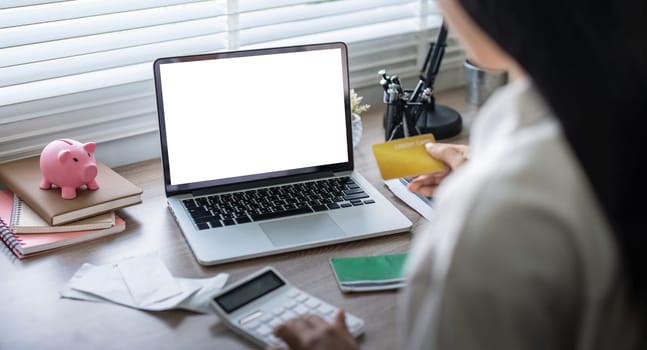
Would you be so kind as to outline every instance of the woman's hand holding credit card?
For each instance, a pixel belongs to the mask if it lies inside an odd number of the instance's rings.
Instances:
[[[382,177],[385,180],[404,177],[410,177],[437,172],[447,169],[447,164],[430,156],[425,147],[427,143],[434,143],[436,138],[431,134],[425,134],[417,136],[393,140],[371,146]]]

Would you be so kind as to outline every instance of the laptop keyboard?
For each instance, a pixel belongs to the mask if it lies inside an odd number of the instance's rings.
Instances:
[[[200,230],[278,218],[289,216],[345,208],[376,203],[365,191],[349,177],[340,177],[313,181],[237,192],[206,196],[183,200],[184,205]]]

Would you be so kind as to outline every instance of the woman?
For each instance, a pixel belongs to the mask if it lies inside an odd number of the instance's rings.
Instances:
[[[644,317],[647,309],[647,254],[643,254],[646,231],[641,216],[644,200],[647,156],[638,121],[647,117],[647,1],[600,1],[438,0],[451,30],[459,37],[469,55],[482,67],[508,70],[513,81],[496,93],[481,110],[472,129],[469,149],[445,145],[428,145],[430,155],[446,162],[454,171],[420,176],[410,186],[411,191],[435,195],[437,210],[430,234],[416,236],[408,263],[409,284],[400,295],[401,347],[405,349],[633,349],[645,347]],[[343,310],[332,325],[314,317],[294,318],[274,331],[294,349],[351,349],[359,347],[345,328]]]

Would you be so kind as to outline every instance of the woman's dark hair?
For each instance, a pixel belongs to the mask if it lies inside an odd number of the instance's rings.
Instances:
[[[561,123],[567,139],[581,164],[612,227],[629,280],[633,299],[643,311],[647,311],[647,219],[646,204],[647,162],[647,130],[641,127],[647,119],[647,0],[575,0],[571,1],[555,0],[528,1],[512,0],[459,0],[470,17],[505,51],[518,62],[531,78]]]

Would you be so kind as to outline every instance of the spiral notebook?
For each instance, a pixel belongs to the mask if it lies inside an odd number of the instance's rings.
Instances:
[[[28,233],[32,234],[39,233],[51,233],[77,231],[111,228],[115,223],[115,217],[114,212],[110,212],[102,214],[89,218],[63,225],[55,226],[50,225],[43,219],[36,212],[17,196],[13,194],[13,205],[9,225],[13,233]],[[12,193],[7,190],[1,190],[4,192]]]
[[[89,230],[62,232],[54,233],[22,234],[13,232],[10,225],[10,220],[13,208],[14,200],[13,192],[2,190],[0,193],[0,238],[9,249],[20,259],[51,251],[55,249],[103,237],[125,231],[126,226],[125,221],[117,215],[115,215],[115,223],[108,228]]]

